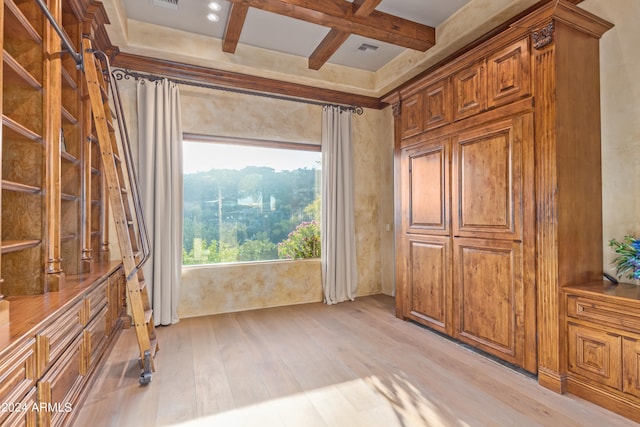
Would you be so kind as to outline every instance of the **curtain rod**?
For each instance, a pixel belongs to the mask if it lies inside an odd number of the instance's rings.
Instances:
[[[151,74],[135,72],[128,69],[114,69],[112,73],[116,80],[128,80],[132,78],[135,80],[144,79],[152,82],[163,79],[166,79],[174,83],[179,84],[204,88],[242,94],[269,98],[279,100],[315,105],[337,107],[344,111],[348,111],[359,115],[363,115],[363,107],[359,106],[348,106],[337,104],[325,103],[308,99],[291,97],[263,92],[254,91],[197,82],[170,78]]]

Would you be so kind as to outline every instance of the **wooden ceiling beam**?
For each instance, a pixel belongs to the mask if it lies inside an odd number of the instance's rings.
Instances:
[[[350,33],[332,28],[322,41],[310,56],[308,62],[309,69],[319,70],[349,37]],[[354,16],[365,17],[372,13],[382,0],[354,0],[352,8]]]
[[[344,0],[314,0],[229,0],[235,4],[240,4],[302,20],[319,25],[333,28],[342,31],[420,51],[425,51],[435,44],[435,28],[374,10],[367,17],[355,16],[351,2]]]
[[[222,45],[222,51],[230,53],[235,53],[249,7],[246,5],[239,3],[232,3],[231,8],[229,13]]]

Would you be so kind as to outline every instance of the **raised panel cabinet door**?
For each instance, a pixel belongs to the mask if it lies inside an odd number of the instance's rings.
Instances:
[[[407,238],[407,252],[409,260],[408,282],[405,309],[405,316],[442,332],[450,334],[451,316],[451,271],[450,238],[437,236],[416,236]]]
[[[532,172],[533,168],[533,133],[531,113],[526,115],[501,121],[464,132],[456,136],[452,142],[452,228],[454,236],[493,238],[515,240],[522,240],[523,207],[524,197],[528,197],[529,201],[534,201]]]
[[[640,398],[640,340],[628,338],[624,338],[623,343],[623,391]]]
[[[449,208],[450,204],[449,187],[449,139],[445,138],[426,142],[403,150],[401,160],[402,201],[403,227],[405,233],[448,235],[450,229]]]
[[[621,391],[622,387],[621,349],[622,345],[620,336],[607,333],[607,332],[590,328],[580,325],[568,323],[568,367],[569,371],[587,378],[601,384],[607,385]]]
[[[529,351],[536,351],[529,348],[531,344],[524,341],[528,338],[527,331],[531,331],[535,325],[526,325],[524,320],[532,318],[525,314],[525,308],[536,310],[530,305],[525,305],[525,295],[530,294],[524,287],[522,260],[522,243],[505,241],[453,238],[454,300],[454,336],[460,340],[509,362],[530,370],[535,368],[525,366],[525,348]]]
[[[403,138],[415,135],[422,132],[423,114],[422,108],[423,108],[422,92],[419,92],[402,100],[401,108],[402,126],[402,136]]]
[[[488,105],[490,108],[506,104],[531,94],[530,85],[530,67],[529,38],[527,37],[499,51],[487,58],[488,76]]]
[[[453,77],[453,104],[454,120],[458,120],[480,113],[486,109],[486,88],[487,84],[486,79],[485,64],[483,60],[457,73]]]
[[[452,108],[450,84],[449,79],[443,79],[427,87],[423,92],[424,104],[423,110],[424,122],[424,130],[428,130],[450,123],[452,114]]]

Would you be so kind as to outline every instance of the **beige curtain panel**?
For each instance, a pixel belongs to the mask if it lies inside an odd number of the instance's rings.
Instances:
[[[332,106],[325,106],[323,110],[322,125],[322,232],[321,236],[322,262],[322,279],[325,304],[332,304],[355,299],[358,288],[355,240],[352,137],[351,113]]]
[[[180,290],[182,262],[183,194],[182,161],[182,132],[179,89],[177,85],[165,79],[152,82],[141,79],[137,83],[139,132],[139,172],[140,192],[151,242],[151,258],[144,266],[145,277],[150,285],[150,296],[156,325],[168,325],[178,322],[177,310]]]

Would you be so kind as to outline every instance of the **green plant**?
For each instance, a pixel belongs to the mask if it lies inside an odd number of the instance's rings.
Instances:
[[[619,242],[614,239],[609,240],[609,245],[614,251],[618,255],[613,262],[616,266],[616,272],[619,277],[625,277],[629,279],[640,279],[640,240],[637,239],[631,236],[625,236],[623,241]]]
[[[296,259],[319,258],[321,249],[320,232],[320,228],[317,221],[311,221],[309,222],[303,222],[298,225],[295,230],[289,233],[288,238],[278,244],[278,256],[282,259]]]

